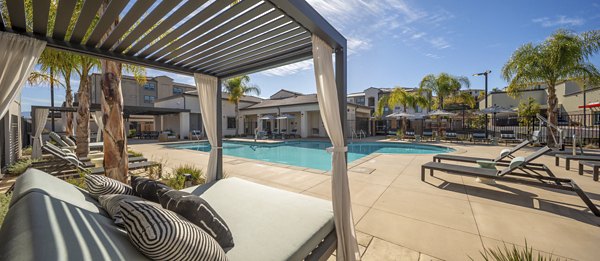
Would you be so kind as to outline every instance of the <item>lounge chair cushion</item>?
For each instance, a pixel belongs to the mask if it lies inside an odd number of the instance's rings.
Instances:
[[[496,162],[492,161],[484,160],[477,160],[476,163],[482,168],[492,169],[496,169],[495,166],[496,166]]]
[[[68,202],[72,205],[93,213],[97,213],[108,216],[99,203],[87,192],[57,178],[42,171],[36,169],[30,168],[17,179],[12,195],[10,206],[12,206],[18,202],[24,196],[31,193],[35,193],[44,194],[62,201]]]
[[[514,133],[501,133],[500,135],[501,139],[515,139],[516,137]]]
[[[503,149],[500,153],[500,157],[505,157],[512,152],[511,151],[510,149]]]
[[[62,140],[70,146],[76,146],[76,143],[68,137],[65,135],[61,135]]]
[[[154,260],[209,260],[214,261],[227,260],[226,254],[216,241],[212,237],[197,226],[184,219],[180,218],[173,212],[162,208],[162,207],[142,202],[135,202],[121,201],[121,211],[123,220],[131,242],[135,246],[143,253]]]
[[[233,177],[225,179],[202,186],[192,187],[182,190],[198,195],[207,201],[229,225],[235,241],[235,246],[226,253],[230,260],[303,260],[334,228],[333,214],[331,202],[254,183]]]
[[[72,198],[59,199],[40,193],[28,193],[12,206],[4,219],[4,223],[0,231],[0,236],[3,240],[0,246],[0,260],[149,260],[130,243],[126,232],[113,225],[113,221],[107,217],[72,204],[76,200]],[[61,191],[65,187],[53,187],[52,191]],[[59,179],[60,183],[73,187],[73,186]],[[59,183],[51,183],[55,186]]]
[[[160,203],[159,200],[159,196],[158,191],[162,189],[172,190],[172,188],[161,182],[142,177],[132,176],[131,179],[131,185],[134,191],[135,195],[156,203]]]
[[[512,159],[509,165],[509,168],[513,169],[520,166],[525,162],[525,158],[523,157],[514,157],[516,158]]]
[[[170,210],[182,216],[192,223],[199,227],[214,238],[226,252],[234,246],[232,234],[226,223],[210,205],[208,202],[200,197],[183,191],[171,190],[166,190],[164,189],[159,191],[159,199],[163,208]]]
[[[91,174],[85,176],[85,181],[89,192],[94,198],[98,198],[101,195],[117,194],[134,195],[133,189],[128,185],[111,178],[107,177],[103,175],[95,175]]]

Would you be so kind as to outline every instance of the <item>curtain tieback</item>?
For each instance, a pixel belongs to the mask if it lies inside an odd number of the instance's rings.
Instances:
[[[337,147],[333,146],[335,147],[329,147],[325,150],[329,153],[336,152],[346,152],[348,151],[348,147],[346,146],[341,147]]]

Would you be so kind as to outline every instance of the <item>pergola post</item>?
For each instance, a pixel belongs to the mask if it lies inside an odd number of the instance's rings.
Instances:
[[[345,48],[335,48],[335,71],[336,85],[338,93],[338,97],[340,116],[344,137],[344,146],[348,145],[347,144],[348,131],[347,108],[347,54]]]
[[[223,120],[222,111],[222,89],[221,87],[222,83],[222,79],[218,77],[217,84],[216,111],[217,117],[216,121],[217,133],[217,148],[219,148],[217,151],[217,167],[216,180],[219,180],[223,178],[223,153],[222,149],[223,145],[223,129],[222,118]]]

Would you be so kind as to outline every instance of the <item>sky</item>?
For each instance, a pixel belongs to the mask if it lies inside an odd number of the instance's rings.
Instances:
[[[507,83],[499,74],[502,67],[518,47],[528,42],[539,43],[558,29],[566,29],[578,32],[600,29],[600,1],[574,0],[570,1],[548,0],[544,1],[522,0],[481,1],[387,0],[306,0],[348,39],[348,93],[359,92],[370,87],[417,87],[421,79],[428,74],[444,72],[459,76],[467,76],[470,80],[472,89],[484,89],[484,78],[471,75],[488,70],[492,71],[489,77],[489,89],[506,87]],[[303,93],[316,93],[312,61],[309,60],[250,75],[252,83],[261,89],[261,97],[267,97],[281,89],[287,89]],[[30,111],[31,105],[49,105],[49,87],[45,86],[26,86],[22,93],[22,111]],[[147,76],[167,75],[179,82],[194,84],[192,77],[148,69]],[[59,88],[55,93],[56,104],[61,104],[64,99],[64,88]],[[590,60],[600,68],[600,53]],[[76,90],[78,79],[72,79],[72,83]]]

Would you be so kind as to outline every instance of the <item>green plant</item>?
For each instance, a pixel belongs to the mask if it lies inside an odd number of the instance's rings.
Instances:
[[[9,175],[16,176],[20,175],[26,171],[32,164],[35,161],[27,157],[27,159],[21,159],[12,164],[8,166],[7,170]]]
[[[172,177],[166,180],[167,185],[175,189],[181,189],[185,188],[185,184],[186,180],[185,174],[191,174],[191,185],[199,185],[205,183],[205,179],[203,175],[203,171],[200,169],[191,165],[183,165],[176,168],[173,173]]]
[[[7,195],[3,193],[0,193],[0,226],[1,226],[7,213],[9,208],[9,204],[11,200],[12,194],[9,194]]]
[[[533,122],[534,117],[540,112],[540,106],[536,101],[534,98],[530,97],[526,100],[522,100],[519,104],[518,108],[519,124],[521,126],[529,126],[534,123]]]
[[[476,115],[471,121],[471,123],[474,128],[481,129],[485,128],[486,123],[485,116],[484,114],[478,114],[480,115]]]
[[[239,118],[239,104],[241,100],[245,95],[252,94],[260,95],[261,92],[259,87],[254,85],[249,85],[250,77],[247,75],[243,75],[237,77],[231,78],[225,81],[223,91],[228,94],[228,101],[234,105],[235,116],[236,120]],[[239,124],[236,123],[236,136],[239,132]]]
[[[135,150],[128,150],[128,154],[129,154],[133,157],[142,157],[143,155],[142,153],[134,151]]]
[[[28,146],[22,149],[22,155],[25,156],[31,156],[32,152],[32,147],[30,146]]]
[[[66,182],[73,185],[85,190],[87,190],[87,186],[85,182],[85,175],[87,175],[88,174],[82,171],[78,171],[78,176],[72,176],[65,179]]]
[[[507,89],[508,94],[518,99],[522,90],[529,89],[533,86],[545,84],[547,88],[548,121],[554,125],[558,124],[558,99],[556,93],[556,85],[569,80],[586,81],[592,86],[600,83],[600,72],[589,60],[596,52],[600,51],[600,29],[577,34],[566,30],[558,30],[541,43],[528,43],[518,48],[502,68],[502,77],[509,82]],[[555,130],[548,126],[548,135],[554,135]]]
[[[130,129],[128,133],[128,138],[131,138],[135,136],[137,132],[136,129]]]
[[[529,246],[525,240],[525,248],[519,248],[513,245],[510,249],[505,242],[503,248],[498,247],[495,249],[491,248],[487,248],[481,253],[483,260],[488,261],[535,261],[533,260],[542,261],[546,261],[561,260],[560,258],[556,258],[551,255],[547,255],[540,253],[534,253],[533,248]],[[469,257],[471,260],[475,260],[473,258]]]

